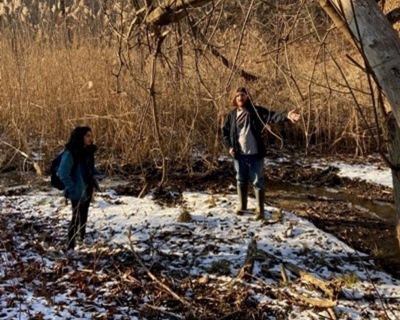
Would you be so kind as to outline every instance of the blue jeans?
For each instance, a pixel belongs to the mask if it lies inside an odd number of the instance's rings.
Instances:
[[[263,166],[264,162],[263,158],[256,155],[240,155],[234,159],[234,165],[237,175],[236,174],[237,184],[238,187],[243,187],[248,185],[249,180],[253,186],[257,190],[264,190],[265,187],[264,182]]]

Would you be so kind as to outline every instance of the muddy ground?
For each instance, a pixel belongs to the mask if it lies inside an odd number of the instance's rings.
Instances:
[[[306,159],[302,156],[293,155],[286,161],[280,162],[279,166],[267,166],[265,170],[266,186],[266,201],[269,205],[293,212],[302,217],[311,221],[319,228],[334,235],[352,247],[374,257],[378,266],[400,279],[400,254],[395,233],[395,215],[392,190],[387,187],[376,185],[361,180],[338,177],[338,168],[328,166],[321,170],[310,165],[316,160],[312,156]],[[222,161],[211,170],[205,171],[202,162],[195,163],[192,172],[188,173],[183,170],[171,175],[164,187],[155,189],[155,195],[158,202],[164,205],[171,205],[182,204],[181,192],[190,190],[205,191],[212,193],[235,193],[235,175],[232,163]],[[129,169],[119,171],[120,178],[130,183],[114,187],[119,194],[138,196],[156,188],[159,177],[157,173],[148,171],[145,177],[136,175]],[[14,195],[18,193],[24,193],[34,188],[48,188],[49,182],[33,178],[31,174],[27,175],[19,175],[19,179],[14,179],[15,173],[0,174],[1,189],[0,194],[5,195]],[[12,188],[6,187],[23,182],[20,180],[28,180],[29,186],[22,188]],[[358,162],[376,162],[380,159],[369,157],[351,161]],[[272,159],[281,157],[279,153],[271,153],[267,156]]]
[[[267,166],[265,170],[266,187],[266,201],[268,205],[290,211],[312,222],[319,228],[334,235],[352,247],[375,258],[376,265],[400,279],[400,254],[395,232],[395,225],[396,221],[392,189],[381,185],[376,185],[361,179],[355,179],[343,178],[338,175],[339,169],[329,165],[323,169],[314,168],[311,164],[315,162],[315,157],[304,158],[295,154],[277,166]],[[235,193],[235,175],[232,163],[226,162],[220,162],[216,168],[206,173],[202,172],[202,167],[201,163],[194,166],[194,173],[187,175],[181,173],[172,175],[165,187],[157,190],[156,195],[159,202],[165,205],[174,205],[182,201],[179,196],[171,197],[170,191],[200,190],[212,193]],[[129,185],[119,188],[119,193],[138,195],[142,190],[143,182],[137,181],[136,186],[131,190]],[[366,157],[352,160],[355,164],[360,163],[380,163],[379,157]],[[268,157],[277,159],[282,156],[277,153],[271,153]],[[331,161],[340,160],[336,158]]]

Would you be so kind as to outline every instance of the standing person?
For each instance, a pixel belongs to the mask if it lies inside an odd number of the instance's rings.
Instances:
[[[241,87],[233,92],[232,103],[235,108],[227,114],[222,130],[223,132],[223,142],[229,153],[234,159],[234,167],[236,172],[237,186],[237,191],[239,199],[239,204],[236,210],[236,214],[241,215],[247,208],[248,185],[249,181],[253,186],[257,202],[256,211],[256,219],[260,220],[264,219],[264,210],[265,190],[263,168],[264,158],[266,155],[266,148],[263,141],[262,134],[267,124],[277,123],[289,120],[294,123],[299,120],[300,115],[293,110],[288,112],[275,112],[259,106],[254,105],[248,91],[245,87]]]
[[[68,249],[75,249],[75,239],[78,232],[81,240],[84,241],[89,207],[94,188],[99,189],[97,180],[94,177],[99,173],[95,167],[95,161],[94,154],[97,148],[93,143],[93,137],[90,127],[85,126],[81,126],[75,128],[71,133],[70,138],[65,147],[65,151],[62,157],[58,172],[60,179],[65,185],[63,193],[65,197],[71,200],[72,206],[72,218],[68,230]]]

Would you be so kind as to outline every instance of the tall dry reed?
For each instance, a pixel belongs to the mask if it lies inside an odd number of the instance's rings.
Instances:
[[[219,44],[215,48],[238,67],[259,77],[257,81],[248,82],[221,62],[221,58],[211,53],[209,45],[193,36],[190,26],[182,24],[181,37],[172,32],[164,42],[156,63],[155,92],[150,92],[152,44],[143,42],[123,44],[117,35],[125,33],[132,19],[130,3],[117,2],[101,10],[101,6],[75,2],[63,11],[58,6],[54,10],[44,2],[38,2],[37,8],[9,10],[5,13],[3,4],[0,19],[1,28],[0,57],[0,73],[2,88],[0,95],[0,138],[7,143],[0,146],[4,154],[1,165],[9,165],[16,149],[27,153],[38,160],[45,169],[51,157],[63,147],[72,128],[77,125],[88,125],[92,127],[100,150],[100,158],[108,169],[117,169],[127,165],[161,165],[164,156],[170,167],[191,170],[193,163],[199,157],[211,167],[223,152],[220,136],[220,129],[224,115],[231,107],[229,90],[247,84],[257,103],[275,110],[290,110],[295,108],[302,113],[302,121],[296,126],[280,125],[273,129],[285,142],[307,152],[344,152],[357,155],[375,151],[376,145],[360,115],[354,97],[362,107],[366,118],[374,126],[368,86],[364,74],[346,59],[345,53],[356,54],[348,44],[342,42],[341,35],[332,32],[321,42],[322,35],[328,30],[329,24],[321,25],[313,31],[319,13],[311,18],[309,9],[304,11],[303,24],[292,29],[291,37],[301,37],[298,41],[278,41],[287,27],[274,23],[284,18],[270,14],[271,20],[251,20],[243,27],[245,12],[234,11],[228,18],[236,23],[227,25],[217,20],[212,20],[214,32],[207,35],[211,44]],[[280,146],[280,141],[271,135],[267,139],[271,145]],[[159,126],[160,138],[156,134],[155,120]],[[156,98],[156,107],[150,102]],[[147,39],[137,36],[136,41]]]

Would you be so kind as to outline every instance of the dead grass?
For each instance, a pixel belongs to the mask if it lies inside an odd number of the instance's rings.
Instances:
[[[92,127],[102,158],[110,168],[127,164],[140,165],[151,162],[160,167],[162,157],[168,159],[169,168],[185,166],[191,171],[193,154],[200,151],[211,166],[222,151],[220,128],[225,113],[230,109],[230,97],[227,90],[246,83],[209,53],[196,60],[189,35],[185,35],[182,82],[177,79],[176,40],[173,36],[168,37],[162,49],[163,56],[158,60],[155,84],[156,106],[153,110],[148,89],[151,74],[149,48],[140,47],[127,51],[125,47],[119,47],[114,34],[110,33],[106,19],[98,9],[82,2],[80,8],[75,2],[66,14],[69,18],[75,15],[83,20],[68,19],[71,30],[61,28],[54,16],[47,25],[42,25],[43,17],[51,16],[49,8],[43,7],[36,25],[40,32],[36,35],[24,21],[36,18],[24,11],[25,19],[7,20],[8,16],[16,19],[15,12],[0,17],[0,25],[13,24],[15,33],[2,29],[0,65],[1,82],[5,84],[0,95],[0,125],[1,139],[27,153],[37,155],[45,169],[50,159],[64,144],[75,125],[88,125]],[[284,143],[320,152],[348,152],[358,155],[369,152],[376,147],[365,126],[333,59],[337,59],[352,86],[358,90],[356,94],[368,119],[373,117],[368,97],[359,91],[368,91],[364,76],[343,58],[345,52],[334,43],[341,43],[341,37],[333,32],[329,39],[329,50],[319,50],[320,44],[311,36],[303,42],[295,42],[280,51],[279,55],[271,53],[274,34],[262,32],[258,24],[250,22],[236,60],[240,68],[260,76],[260,80],[247,84],[256,102],[274,110],[289,110],[295,108],[302,113],[302,121],[296,126],[275,126],[273,131],[284,138]],[[220,44],[218,51],[234,62],[238,46],[238,28],[221,28],[216,31],[213,41]],[[116,20],[114,27],[119,28],[130,21],[129,14],[124,21]],[[160,127],[160,144],[155,133],[155,123]],[[122,68],[117,54],[119,48],[124,56]],[[299,36],[310,22],[305,22],[304,26],[295,30]],[[278,140],[269,134],[268,141],[279,146]],[[0,145],[4,155],[7,147]],[[129,6],[122,10],[129,13]],[[8,163],[8,159],[2,159],[2,163]],[[14,162],[23,161],[17,157]]]
[[[358,276],[354,273],[346,273],[334,279],[335,284],[336,283],[339,283],[343,286],[348,287],[353,287],[359,280]]]
[[[177,220],[178,222],[183,223],[188,223],[192,221],[192,218],[190,213],[187,209],[183,209],[180,214]]]

